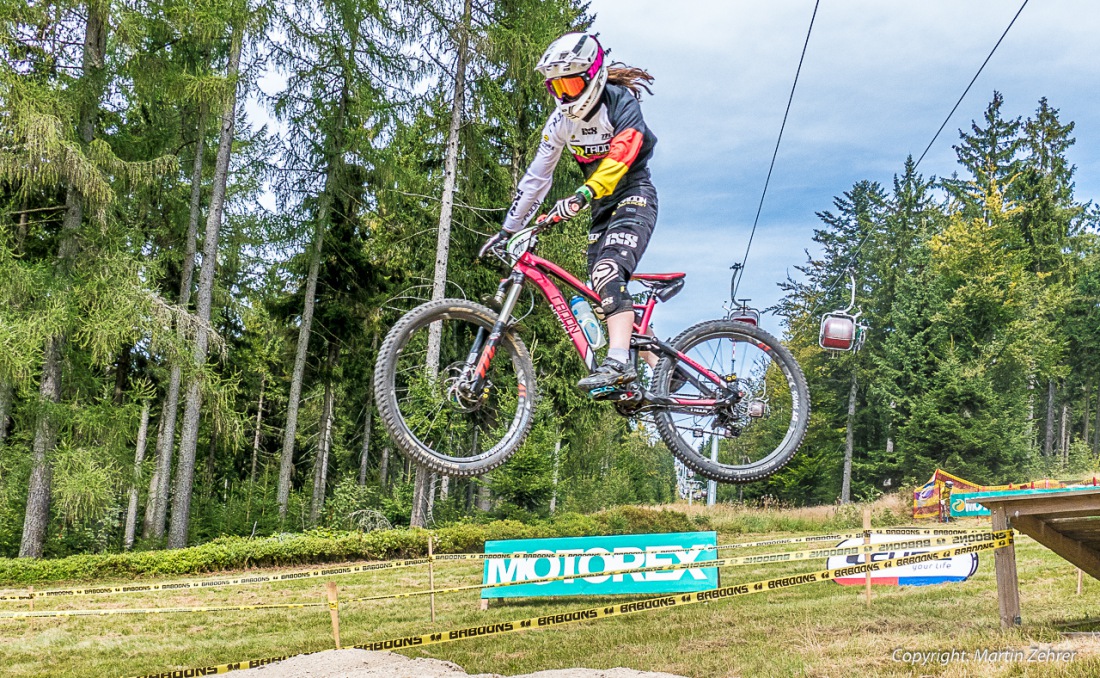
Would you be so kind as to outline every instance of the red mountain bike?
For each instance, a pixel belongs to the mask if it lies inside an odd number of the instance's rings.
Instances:
[[[530,280],[547,300],[589,371],[597,366],[597,356],[551,275],[597,305],[597,294],[559,265],[534,255],[540,224],[513,235],[500,255],[513,269],[500,285],[495,299],[500,311],[463,299],[446,299],[422,304],[393,325],[380,350],[374,378],[378,409],[395,443],[422,466],[450,476],[478,476],[504,463],[520,447],[532,424],[537,394],[532,358],[518,334],[513,314],[525,282]],[[635,298],[636,319],[631,344],[633,360],[643,351],[652,352],[659,360],[647,386],[643,380],[602,393],[594,399],[610,401],[623,417],[651,416],[663,441],[684,464],[705,477],[723,482],[744,483],[770,476],[784,466],[796,452],[807,430],[810,403],[804,375],[788,349],[769,333],[749,323],[724,318],[695,324],[667,343],[650,334],[650,323],[656,303],[671,300],[684,286],[684,273],[636,274],[631,278],[647,288]]]

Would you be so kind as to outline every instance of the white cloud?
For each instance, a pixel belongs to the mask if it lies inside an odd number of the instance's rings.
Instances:
[[[686,290],[666,309],[662,323],[677,331],[688,321],[716,315],[728,294],[728,266],[742,258],[814,4],[812,0],[774,2],[594,0],[595,27],[614,58],[649,69],[657,78],[654,97],[647,97],[642,107],[659,140],[652,166],[661,199],[661,218],[642,268],[687,270]],[[743,292],[765,307],[776,302],[786,271],[804,262],[818,211],[832,208],[832,198],[863,178],[889,185],[908,153],[918,157],[1019,7],[1016,0],[927,0],[907,3],[876,0],[833,0],[821,3],[752,252]],[[1078,165],[1077,192],[1084,199],[1100,197],[1100,112],[1092,90],[1100,80],[1095,36],[1100,34],[1100,13],[1090,0],[1046,0],[1028,5],[920,167],[925,174],[948,175],[957,168],[951,147],[970,120],[981,116],[995,88],[1006,96],[1006,114],[1028,116],[1043,95],[1077,126],[1070,159]]]

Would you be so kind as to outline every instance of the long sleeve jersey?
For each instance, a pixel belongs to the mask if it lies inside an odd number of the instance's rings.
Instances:
[[[571,119],[556,109],[544,127],[541,141],[534,159],[517,187],[517,192],[503,225],[505,231],[514,232],[521,230],[535,214],[550,189],[553,173],[563,151],[567,147],[581,167],[586,179],[585,184],[593,193],[593,221],[598,222],[603,213],[612,208],[620,198],[639,183],[648,181],[650,176],[647,164],[657,140],[645,124],[638,101],[627,88],[608,83],[598,106],[583,120]]]

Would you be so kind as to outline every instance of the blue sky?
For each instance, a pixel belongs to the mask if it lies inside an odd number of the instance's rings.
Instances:
[[[641,267],[650,271],[680,270],[688,272],[686,289],[658,315],[658,334],[669,337],[693,322],[720,315],[728,293],[729,265],[742,259],[813,7],[813,0],[743,1],[594,0],[595,28],[615,59],[646,68],[656,76],[655,95],[645,99],[642,111],[660,140],[651,166],[660,196],[659,225]],[[778,282],[804,260],[817,220],[815,212],[832,208],[832,198],[864,178],[888,185],[908,154],[918,157],[1019,7],[1021,0],[827,0],[821,4],[739,296],[751,297],[759,308],[779,300]],[[953,149],[960,129],[982,114],[996,89],[1004,93],[1006,115],[1030,116],[1043,95],[1061,112],[1062,121],[1076,121],[1070,160],[1077,165],[1077,195],[1083,199],[1100,198],[1100,53],[1100,3],[1083,0],[1037,0],[1029,3],[920,167],[923,174],[948,175],[957,168]],[[781,328],[774,318],[763,323],[775,332]]]

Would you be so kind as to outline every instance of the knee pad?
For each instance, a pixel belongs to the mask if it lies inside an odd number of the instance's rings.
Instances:
[[[627,290],[625,277],[621,266],[614,260],[606,258],[598,260],[593,267],[591,275],[594,289],[599,294],[602,308],[605,318],[616,314],[633,309],[633,301]]]

